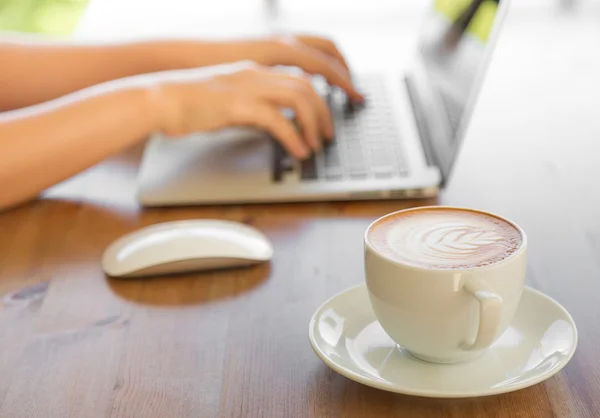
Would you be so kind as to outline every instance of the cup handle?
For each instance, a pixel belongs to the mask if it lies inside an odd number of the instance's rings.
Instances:
[[[500,324],[503,301],[501,297],[473,283],[467,283],[464,287],[465,291],[475,297],[478,301],[480,307],[479,324],[477,335],[475,340],[472,344],[464,342],[461,347],[465,350],[477,350],[484,349],[490,346],[494,340]]]

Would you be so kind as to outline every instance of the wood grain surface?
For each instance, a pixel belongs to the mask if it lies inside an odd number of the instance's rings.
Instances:
[[[41,200],[0,214],[0,417],[377,417],[537,417],[592,418],[600,416],[599,310],[600,280],[600,195],[598,191],[600,138],[600,55],[596,43],[600,39],[599,10],[596,3],[562,14],[551,4],[515,10],[510,16],[449,188],[435,200],[140,209],[133,196],[141,147],[130,150],[49,191]],[[431,204],[461,205],[496,212],[518,222],[528,234],[530,248],[527,284],[552,296],[570,311],[578,327],[580,338],[577,352],[566,368],[546,382],[513,393],[477,399],[433,400],[387,393],[358,384],[329,370],[312,352],[307,335],[309,319],[317,307],[333,294],[363,281],[362,237],[365,227],[377,217],[400,208]],[[151,279],[115,280],[104,277],[99,264],[104,247],[127,232],[161,221],[210,217],[239,221],[258,227],[273,241],[276,251],[272,263],[248,269]],[[374,43],[381,38],[365,29],[363,34]],[[352,50],[352,36],[345,44]]]

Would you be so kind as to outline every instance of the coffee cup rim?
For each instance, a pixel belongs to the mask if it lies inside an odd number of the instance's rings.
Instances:
[[[469,271],[480,270],[498,267],[512,260],[523,252],[524,252],[527,246],[527,236],[523,229],[514,222],[504,217],[488,211],[459,206],[441,205],[438,206],[432,205],[420,206],[398,210],[379,217],[370,223],[366,229],[364,235],[364,244],[376,255],[392,263],[405,267],[426,271]],[[522,238],[522,242],[517,251],[516,251],[508,257],[502,260],[492,264],[483,266],[478,266],[456,269],[452,269],[436,267],[425,267],[414,264],[393,259],[383,254],[374,247],[369,240],[369,233],[375,225],[385,219],[396,215],[402,213],[425,210],[432,210],[442,210],[446,209],[473,212],[494,217],[506,222],[513,226],[520,234]]]

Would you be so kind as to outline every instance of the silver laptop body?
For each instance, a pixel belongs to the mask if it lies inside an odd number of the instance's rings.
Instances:
[[[147,144],[139,171],[138,200],[146,206],[350,200],[396,199],[434,196],[446,184],[470,120],[508,5],[508,0],[473,0],[465,7],[465,0],[435,0],[420,33],[416,56],[410,67],[401,72],[361,74],[354,77],[359,90],[366,94],[366,104],[358,109],[349,106],[342,92],[326,85],[320,77],[315,77],[315,87],[329,104],[334,118],[336,137],[333,143],[311,159],[301,163],[290,158],[279,144],[265,132],[250,128],[227,129],[216,133],[201,133],[175,139],[154,135]]]

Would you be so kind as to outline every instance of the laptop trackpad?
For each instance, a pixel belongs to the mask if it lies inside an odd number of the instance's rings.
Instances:
[[[197,134],[175,139],[160,137],[154,137],[148,145],[141,170],[141,186],[148,192],[152,190],[161,194],[161,190],[173,195],[193,193],[200,189],[220,189],[225,186],[239,188],[250,186],[267,185],[271,183],[272,143],[268,135],[259,130],[240,128],[236,128],[208,134]]]

